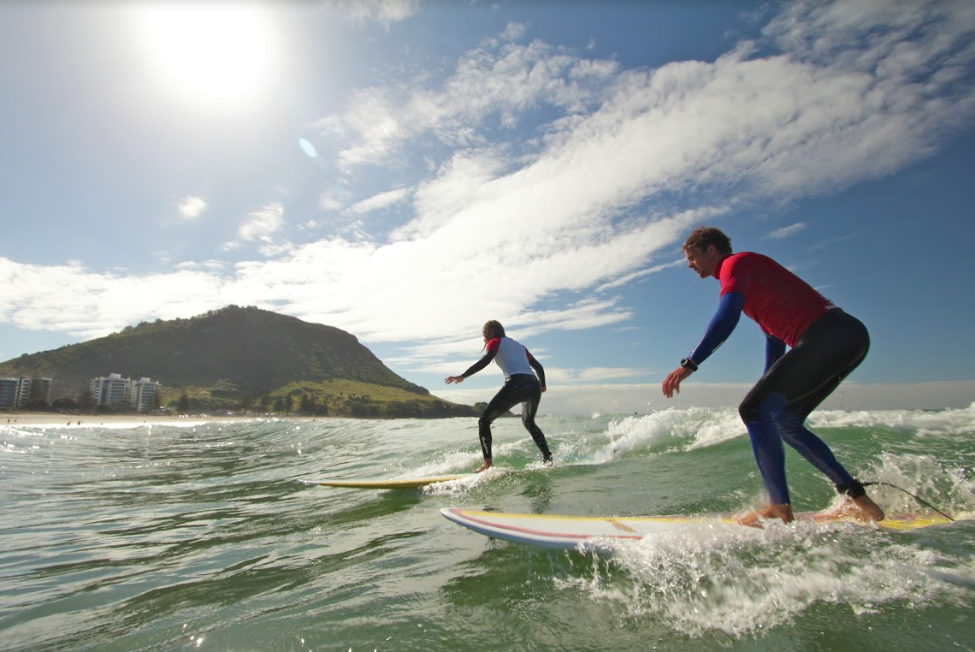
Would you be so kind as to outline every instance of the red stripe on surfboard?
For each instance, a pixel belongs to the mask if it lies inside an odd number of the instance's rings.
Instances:
[[[551,538],[582,539],[592,538],[597,536],[618,539],[641,539],[644,535],[625,535],[607,534],[603,535],[558,533],[551,532],[500,524],[499,523],[482,520],[468,514],[463,514],[463,510],[456,508],[451,508],[449,511],[466,521],[477,523],[486,527],[507,531],[516,532]]]

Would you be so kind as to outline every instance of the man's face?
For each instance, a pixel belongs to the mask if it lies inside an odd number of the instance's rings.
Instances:
[[[692,269],[698,274],[700,278],[706,278],[714,275],[720,257],[714,245],[710,245],[705,248],[689,247],[685,249],[685,255],[688,262],[688,267]]]

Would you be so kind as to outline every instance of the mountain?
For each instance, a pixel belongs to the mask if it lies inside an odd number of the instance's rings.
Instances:
[[[63,397],[78,398],[84,393],[91,378],[117,373],[136,380],[145,376],[162,384],[163,406],[183,393],[196,401],[199,409],[233,407],[246,397],[255,402],[261,395],[273,398],[310,399],[326,407],[328,414],[359,416],[474,416],[474,408],[448,403],[394,373],[352,335],[342,330],[252,307],[230,306],[191,318],[139,323],[109,336],[40,353],[27,354],[0,364],[0,377],[53,377],[51,401]]]

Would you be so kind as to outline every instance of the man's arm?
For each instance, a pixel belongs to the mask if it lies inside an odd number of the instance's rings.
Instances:
[[[695,371],[700,363],[710,356],[730,335],[738,323],[745,300],[744,294],[732,292],[724,295],[720,298],[718,308],[711,320],[703,338],[687,360],[687,364],[682,364],[668,374],[662,385],[663,394],[669,398],[679,391],[680,383]]]
[[[711,320],[703,338],[689,357],[696,365],[700,365],[705,360],[726,341],[738,323],[745,301],[745,295],[735,292],[731,292],[721,296],[717,310]]]

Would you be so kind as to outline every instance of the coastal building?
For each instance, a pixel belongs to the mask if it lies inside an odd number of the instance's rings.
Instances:
[[[18,407],[19,389],[19,383],[20,379],[16,378],[0,378],[0,409],[12,409]]]
[[[159,383],[151,381],[148,377],[144,377],[134,383],[134,406],[137,412],[150,412],[158,407]]]
[[[128,379],[123,379],[119,373],[110,373],[109,376],[95,378],[90,381],[90,389],[96,405],[120,410],[129,409],[132,393],[132,381]]]
[[[40,399],[49,404],[50,403],[53,380],[52,378],[35,378],[30,380],[30,386],[28,391],[22,395],[32,399]],[[26,401],[26,397],[22,400]]]
[[[113,410],[134,410],[138,412],[147,412],[153,410],[157,404],[156,398],[159,393],[159,383],[144,377],[137,381],[122,377],[117,373],[111,373],[106,377],[91,378],[90,384],[91,394],[97,406],[105,406]]]
[[[0,378],[0,409],[15,409],[23,406],[31,399],[40,399],[49,403],[53,380],[49,378],[22,378]]]

